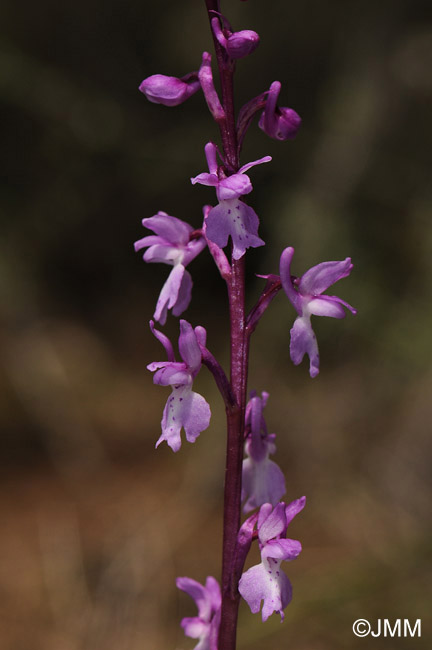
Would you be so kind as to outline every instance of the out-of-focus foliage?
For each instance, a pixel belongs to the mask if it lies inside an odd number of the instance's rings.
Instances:
[[[190,604],[173,588],[176,575],[189,575],[198,580],[219,572],[224,441],[224,410],[210,377],[201,372],[199,390],[213,406],[212,424],[194,446],[184,445],[177,457],[168,449],[153,449],[167,392],[153,385],[145,364],[164,355],[146,327],[168,268],[144,264],[131,245],[144,234],[139,221],[160,209],[200,226],[202,205],[214,199],[212,190],[191,186],[188,179],[204,169],[204,143],[219,136],[198,93],[178,109],[151,105],[136,89],[144,77],[157,72],[179,76],[199,67],[202,50],[211,48],[204,2],[69,2],[18,3],[6,0],[1,5],[0,85],[3,173],[1,184],[1,434],[2,464],[0,563],[0,646],[6,650],[164,649],[193,647],[177,626]],[[264,625],[242,605],[238,650],[289,646],[300,650],[344,650],[361,645],[350,629],[356,618],[423,618],[423,638],[396,641],[400,647],[430,648],[430,501],[432,354],[431,100],[432,30],[426,2],[403,0],[350,2],[221,2],[235,29],[256,29],[262,40],[254,55],[238,63],[237,106],[280,79],[282,104],[295,108],[304,120],[295,142],[270,141],[254,124],[245,143],[242,163],[271,153],[274,162],[254,171],[251,200],[261,220],[260,234],[268,245],[248,254],[249,300],[252,306],[263,284],[253,273],[277,273],[280,253],[287,244],[296,247],[296,274],[323,260],[352,258],[356,269],[337,291],[360,311],[344,321],[315,319],[321,354],[321,376],[311,381],[306,366],[292,367],[287,340],[295,313],[281,294],[258,326],[253,345],[249,387],[270,392],[267,423],[278,435],[278,462],[287,476],[288,500],[307,494],[308,504],[291,533],[304,543],[303,555],[287,569],[294,585],[294,598],[282,627],[274,616]],[[190,268],[195,281],[193,302],[185,317],[208,328],[210,349],[227,363],[226,290],[205,253]],[[171,317],[165,330],[177,339],[177,324]],[[389,647],[386,638],[375,638],[373,648]]]

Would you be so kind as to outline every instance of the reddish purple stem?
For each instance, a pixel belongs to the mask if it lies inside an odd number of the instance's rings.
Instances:
[[[238,566],[236,570],[237,535],[240,528],[242,467],[248,360],[245,320],[245,267],[244,256],[238,260],[232,259],[231,273],[227,281],[230,315],[231,338],[230,377],[231,389],[237,405],[226,409],[227,417],[227,442],[224,501],[223,546],[222,569],[222,606],[218,650],[235,650],[238,610],[240,595],[238,591]],[[226,118],[218,123],[220,130],[224,156],[231,171],[239,171],[239,163],[233,92],[233,76],[235,65],[213,35],[221,85],[222,103]],[[218,0],[205,0],[210,21],[220,9]]]

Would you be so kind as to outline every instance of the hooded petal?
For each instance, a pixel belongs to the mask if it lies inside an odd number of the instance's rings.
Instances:
[[[320,294],[337,281],[348,276],[353,268],[353,266],[349,257],[342,261],[323,262],[309,269],[301,278],[299,284],[299,290],[301,294],[315,296]]]
[[[182,358],[192,372],[197,371],[201,366],[202,355],[198,343],[196,333],[190,324],[185,320],[180,320],[179,352]]]
[[[286,529],[286,525],[285,504],[282,502],[277,504],[267,516],[262,520],[259,519],[258,524],[258,533],[259,539],[262,544],[266,544],[269,540],[277,537],[283,533]],[[267,514],[268,510],[268,503],[261,507],[260,516],[262,511]]]
[[[267,542],[261,552],[262,558],[270,558],[288,561],[295,559],[300,553],[302,549],[301,543],[299,541],[290,539],[272,539]]]
[[[263,413],[263,409],[268,397],[268,393],[263,393],[263,399],[255,395],[250,399],[246,409],[246,415],[245,419],[246,425],[249,425],[251,430],[248,441],[246,445],[248,454],[257,462],[264,460],[269,452],[266,439],[267,433],[267,429]]]
[[[146,367],[151,371],[156,370],[153,380],[154,384],[165,386],[174,385],[190,386],[192,383],[192,379],[191,374],[184,363],[174,362],[154,362]],[[156,369],[158,365],[160,369]]]
[[[220,202],[216,207],[212,208],[208,214],[206,221],[206,233],[207,237],[221,248],[226,246],[230,235],[233,243],[233,255],[234,259],[240,259],[244,254],[247,248],[265,245],[265,242],[258,237],[258,229],[259,221],[258,217],[252,208],[238,199],[233,199]]]
[[[234,199],[247,194],[251,192],[253,188],[249,177],[245,174],[236,173],[226,178],[219,182],[217,190],[217,196],[219,201],[225,200]]]
[[[290,333],[291,337],[290,342],[290,355],[292,360],[295,365],[299,365],[303,359],[304,355],[308,354],[310,361],[310,367],[309,371],[312,378],[316,376],[319,372],[319,354],[317,341],[310,322],[310,317],[306,316],[304,317],[298,317],[295,321]]]
[[[274,462],[267,458],[260,462],[256,462],[251,458],[247,458],[243,460],[242,473],[242,501],[247,500],[242,510],[246,513],[266,503],[271,503],[274,507],[286,492],[284,475],[278,465]]]
[[[164,212],[160,211],[155,215],[149,218],[144,218],[142,221],[142,225],[151,230],[168,242],[175,244],[185,245],[188,243],[190,234],[193,230],[191,226],[185,222]]]

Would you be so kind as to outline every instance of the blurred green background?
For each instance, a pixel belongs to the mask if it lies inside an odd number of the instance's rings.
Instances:
[[[202,204],[214,201],[214,190],[191,186],[188,178],[205,170],[204,143],[219,138],[200,93],[173,110],[149,104],[136,88],[144,77],[157,72],[179,76],[198,68],[202,51],[211,47],[204,2],[117,2],[113,0],[18,2],[4,0],[0,9],[0,76],[3,177],[1,183],[1,334],[0,647],[5,650],[189,650],[195,643],[183,637],[178,621],[195,613],[192,601],[174,588],[175,576],[187,575],[201,581],[220,570],[221,506],[224,457],[224,410],[207,370],[202,370],[196,386],[213,406],[212,424],[194,445],[184,445],[176,456],[165,445],[154,451],[167,390],[153,385],[145,364],[164,355],[146,326],[169,268],[144,264],[131,245],[145,234],[140,222],[160,209],[200,226]],[[352,256],[355,267],[350,279],[338,284],[335,292],[358,308],[358,316],[341,321],[315,318],[321,353],[321,376],[311,381],[305,363],[295,369],[289,358],[289,332],[295,313],[283,295],[278,296],[257,329],[252,346],[250,388],[270,391],[267,426],[278,434],[278,461],[287,478],[287,501],[307,494],[308,505],[289,532],[304,543],[301,557],[285,567],[295,589],[283,626],[275,615],[265,624],[241,604],[238,650],[329,650],[432,647],[431,612],[432,228],[431,148],[432,34],[430,3],[417,0],[222,2],[222,8],[235,27],[258,30],[262,44],[250,58],[237,64],[237,107],[278,79],[282,82],[281,104],[296,108],[304,122],[295,142],[270,141],[254,124],[245,143],[242,163],[271,153],[274,162],[251,171],[254,189],[250,199],[261,219],[260,234],[268,245],[248,254],[248,303],[253,305],[264,283],[254,273],[277,273],[280,253],[287,244],[295,247],[294,274],[322,261]],[[207,328],[209,349],[226,365],[228,336],[225,288],[206,253],[189,267],[195,280],[193,302],[185,318]],[[422,638],[356,638],[351,625],[357,619],[422,619]],[[178,325],[170,315],[165,331],[176,338]]]

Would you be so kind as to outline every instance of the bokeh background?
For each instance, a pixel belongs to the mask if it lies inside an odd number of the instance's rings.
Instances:
[[[219,575],[224,447],[223,404],[205,368],[196,383],[213,407],[212,424],[194,445],[184,445],[176,456],[165,446],[153,451],[167,390],[154,385],[145,365],[164,356],[147,325],[168,267],[145,265],[131,244],[144,235],[140,221],[162,209],[199,227],[202,204],[215,200],[211,189],[191,186],[188,178],[205,170],[204,143],[219,138],[200,93],[173,110],[149,104],[136,88],[144,77],[157,72],[179,76],[198,68],[202,51],[211,47],[203,1],[123,2],[112,0],[1,2],[0,78],[3,175],[1,183],[1,332],[0,647],[5,650],[189,650],[195,643],[181,634],[180,617],[194,614],[194,604],[174,587],[175,576],[188,575],[203,582],[207,574]],[[309,505],[291,526],[291,536],[303,540],[302,557],[286,567],[295,589],[283,626],[275,615],[265,624],[241,604],[238,650],[296,649],[431,648],[431,541],[432,299],[431,159],[432,27],[429,3],[412,0],[229,2],[221,4],[236,29],[253,28],[261,34],[261,47],[237,66],[237,107],[278,79],[284,84],[280,104],[294,107],[304,120],[296,141],[281,143],[268,139],[254,124],[245,143],[242,163],[271,153],[274,162],[252,170],[253,201],[267,246],[248,254],[248,302],[253,305],[263,285],[254,273],[277,273],[280,253],[287,244],[296,248],[293,272],[299,274],[317,262],[351,256],[356,266],[350,279],[339,283],[335,292],[358,308],[358,316],[339,321],[315,318],[323,370],[312,382],[305,363],[295,369],[289,359],[289,332],[295,313],[283,295],[278,296],[257,329],[252,346],[250,388],[270,391],[267,425],[278,434],[278,462],[287,476],[287,501],[306,493]],[[226,366],[228,337],[225,288],[206,253],[190,265],[195,281],[193,303],[184,316],[208,329],[209,346]],[[351,624],[357,619],[422,619],[422,638],[355,638]],[[176,338],[178,325],[171,316],[164,331]]]

